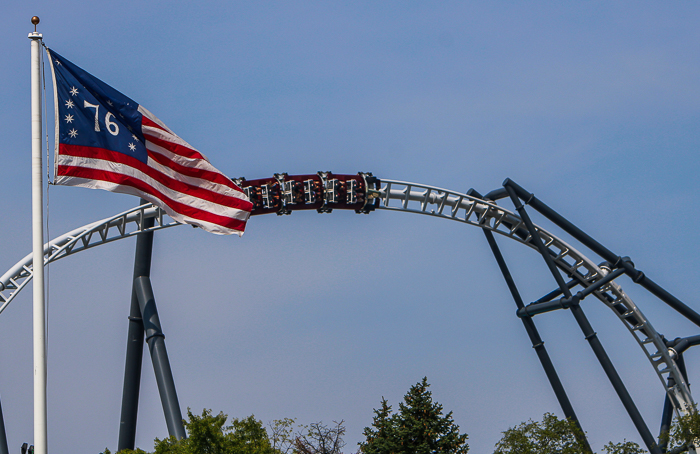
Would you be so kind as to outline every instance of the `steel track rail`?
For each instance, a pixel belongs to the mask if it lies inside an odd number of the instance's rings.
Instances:
[[[460,222],[490,230],[537,250],[521,218],[516,214],[492,202],[468,195],[436,187],[394,180],[381,179],[382,185],[377,195],[381,202],[377,209],[422,214]],[[614,280],[592,294],[613,311],[633,336],[652,366],[678,414],[685,415],[693,409],[693,400],[688,385],[664,341],[643,313]],[[536,225],[538,234],[549,251],[558,268],[572,278],[578,280],[583,287],[588,287],[604,277],[609,271],[598,266],[591,260],[561,239]],[[673,378],[674,386],[667,386],[669,376]]]
[[[382,179],[380,190],[370,190],[368,196],[379,198],[380,202],[376,209],[421,214],[460,222],[492,231],[530,247],[536,249],[522,220],[518,215],[492,202],[462,193],[431,186],[394,180]],[[661,337],[641,311],[617,283],[613,280],[593,294],[613,311],[636,340],[658,376],[678,415],[688,414],[693,409],[693,400],[687,383]],[[158,230],[180,224],[166,217],[164,211],[147,204],[71,231],[47,243],[44,250],[44,265],[79,252],[121,239],[132,237],[142,232]],[[558,268],[572,278],[578,280],[583,287],[588,287],[604,277],[610,271],[602,268],[564,241],[540,227],[536,227],[537,231],[553,258]],[[0,279],[0,314],[33,277],[31,253],[6,272]],[[147,218],[155,218],[155,227],[145,228],[142,221]]]
[[[149,203],[110,217],[73,230],[52,240],[44,245],[44,266],[57,260],[91,248],[118,240],[132,237],[142,232],[158,230],[180,224],[168,217],[163,210],[154,207]],[[30,253],[8,270],[0,279],[0,314],[4,311],[21,290],[30,282],[33,276],[33,257]],[[145,228],[143,220],[154,218],[155,223],[153,227]]]

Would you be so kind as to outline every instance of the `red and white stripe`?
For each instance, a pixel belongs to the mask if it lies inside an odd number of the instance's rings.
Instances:
[[[139,112],[143,115],[142,132],[146,140],[145,146],[148,152],[148,159],[146,164],[128,155],[101,148],[59,144],[55,184],[86,187],[131,194],[141,197],[164,209],[168,215],[179,222],[195,225],[215,234],[242,234],[253,206],[241,189],[222,173],[209,163],[206,157],[175,134],[145,108],[139,106]]]

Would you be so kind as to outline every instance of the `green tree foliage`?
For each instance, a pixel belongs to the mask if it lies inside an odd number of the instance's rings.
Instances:
[[[546,413],[541,423],[530,420],[503,432],[504,436],[496,445],[494,454],[578,454],[586,452],[585,447],[581,446],[578,427],[570,420],[560,420],[554,414]]]
[[[176,440],[173,436],[163,440],[156,439],[154,454],[278,454],[272,447],[266,431],[261,422],[255,419],[252,415],[243,419],[233,418],[231,426],[225,427],[227,415],[221,413],[213,417],[210,410],[204,410],[201,416],[194,415],[188,408],[189,422],[185,422],[188,438],[181,440]]]
[[[295,441],[299,434],[305,433],[309,426],[297,425],[297,429],[295,430],[296,419],[290,418],[284,418],[279,420],[273,420],[270,424],[270,441],[272,445],[272,448],[281,454],[286,454],[293,453]]]
[[[443,416],[443,406],[433,400],[426,377],[412,387],[404,397],[404,401],[399,404],[399,411],[393,414],[386,400],[382,399],[380,408],[374,410],[374,415],[372,427],[364,428],[365,442],[360,443],[360,452],[367,454],[466,454],[469,448],[467,443],[468,435],[459,433],[459,427],[454,423],[451,412]]]
[[[682,452],[687,452],[689,446],[698,444],[698,440],[700,440],[700,415],[696,405],[690,413],[675,419],[671,427],[670,434],[665,435],[666,439],[670,439],[668,445],[669,451]]]
[[[496,445],[494,454],[583,454],[589,452],[583,444],[584,435],[573,421],[566,419],[562,420],[547,412],[541,422],[527,421],[502,433],[503,437]],[[625,441],[621,443],[608,443],[602,450],[607,454],[642,454],[646,452],[636,443]]]
[[[228,416],[222,413],[213,416],[210,410],[204,410],[200,416],[194,414],[188,409],[188,421],[183,421],[188,434],[188,438],[180,440],[171,437],[161,440],[156,438],[154,454],[280,454],[279,450],[273,448],[267,433],[261,421],[256,420],[253,415],[243,419],[234,418],[231,422],[232,426],[224,427]],[[123,450],[116,454],[148,454],[138,448],[137,450]]]
[[[137,448],[136,450],[122,450],[117,452],[116,454],[148,454],[147,452]],[[106,448],[105,449],[103,453],[100,454],[111,454],[110,450]]]
[[[116,454],[341,454],[341,449],[345,444],[342,438],[346,430],[342,421],[330,427],[324,425],[320,422],[309,425],[295,425],[295,420],[288,418],[273,421],[270,425],[271,437],[260,421],[253,416],[242,419],[233,419],[230,426],[225,426],[227,418],[225,414],[212,415],[211,410],[204,410],[200,416],[193,414],[188,408],[188,421],[183,421],[188,434],[188,439],[178,440],[172,437],[161,440],[155,439],[155,453],[148,453],[140,449],[120,451]],[[106,448],[103,454],[111,454]]]
[[[643,450],[637,443],[625,440],[621,443],[614,444],[611,442],[606,445],[603,449],[606,454],[644,454],[648,451]]]
[[[256,420],[252,414],[247,418],[239,420],[234,418],[232,421],[232,426],[229,428],[231,441],[234,448],[234,452],[244,454],[279,454],[272,447],[266,430],[263,426],[261,421]]]
[[[363,432],[366,438],[365,442],[360,444],[360,451],[369,454],[373,454],[396,453],[400,452],[400,445],[397,432],[395,425],[397,424],[396,418],[391,416],[391,408],[386,399],[382,398],[380,409],[374,409],[374,415],[372,424],[373,428],[366,427]]]

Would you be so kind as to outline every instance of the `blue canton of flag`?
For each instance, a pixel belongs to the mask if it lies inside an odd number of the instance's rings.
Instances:
[[[144,163],[147,163],[147,152],[144,144],[145,140],[141,131],[141,115],[138,111],[137,103],[63,58],[54,51],[50,51],[54,64],[62,68],[54,71],[59,124],[59,142],[63,144],[104,148],[129,155]]]
[[[134,101],[52,51],[47,49],[52,66],[56,120],[56,140],[55,183],[101,189],[137,195],[164,209],[174,220],[199,226],[208,231],[221,234],[243,233],[252,205],[240,188],[208,162],[207,158],[175,134],[150,112]]]

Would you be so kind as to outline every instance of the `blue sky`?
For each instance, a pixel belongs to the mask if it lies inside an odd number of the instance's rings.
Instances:
[[[46,44],[149,109],[227,174],[255,179],[281,172],[300,174],[328,170],[338,173],[372,172],[379,177],[424,183],[460,191],[495,189],[510,176],[618,254],[631,256],[639,268],[694,308],[700,285],[695,274],[697,252],[700,91],[700,7],[691,2],[538,2],[272,2],[82,2],[70,1],[6,5],[1,20],[3,105],[0,109],[3,213],[0,219],[0,267],[8,269],[30,251],[29,18],[39,14]],[[561,415],[481,232],[465,225],[401,213],[377,212],[367,216],[336,212],[326,215],[307,213],[253,218],[241,240],[180,227],[156,234],[152,277],[181,404],[198,412],[205,407],[241,418],[253,413],[263,421],[292,416],[302,422],[346,420],[348,451],[354,450],[383,395],[395,406],[409,387],[427,375],[435,397],[469,436],[473,453],[489,452],[504,429],[548,411]],[[49,445],[52,452],[96,452],[116,448],[134,244],[130,239],[58,261],[49,271]],[[535,319],[595,450],[610,440],[640,440],[569,313],[560,312]],[[0,394],[12,451],[32,437],[31,291],[27,289],[0,317]],[[658,380],[624,326],[597,301],[586,301],[584,308],[653,432],[657,433],[663,397]],[[51,237],[134,206],[134,197],[78,188],[50,187],[49,232]],[[500,241],[526,300],[533,301],[554,287],[540,258],[521,246]],[[137,445],[150,450],[153,438],[167,435],[149,357],[145,355]],[[698,329],[624,279],[619,281],[660,332],[670,337],[696,334]],[[687,354],[692,384],[698,371],[696,352]]]

